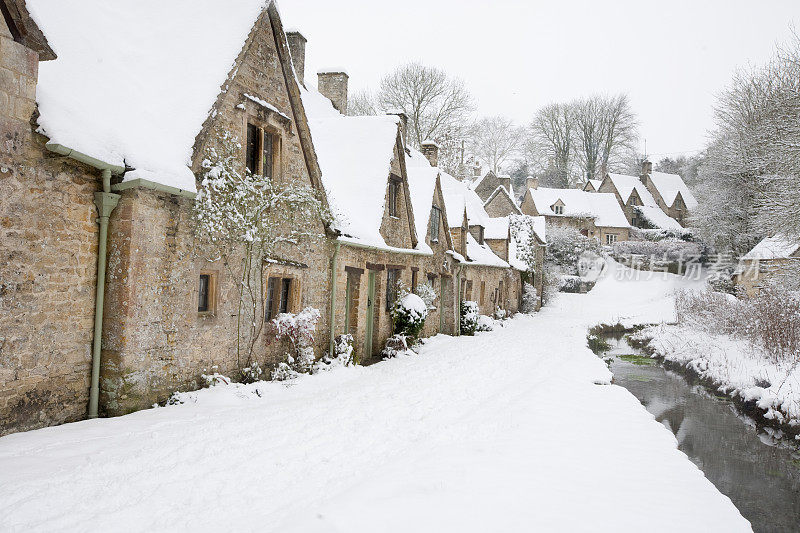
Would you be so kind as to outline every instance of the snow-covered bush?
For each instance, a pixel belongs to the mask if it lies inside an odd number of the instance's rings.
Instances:
[[[428,312],[428,307],[421,297],[413,293],[406,293],[397,300],[392,308],[391,313],[395,333],[407,336],[413,341],[417,339],[424,325]]]
[[[800,364],[800,297],[794,292],[777,287],[765,287],[755,297],[747,299],[738,299],[731,295],[712,291],[698,292],[681,292],[676,295],[676,312],[679,323],[713,334],[722,334],[745,340],[758,349],[774,363]]]
[[[680,240],[688,242],[698,242],[699,240],[693,230],[689,228],[675,229],[644,229],[632,227],[630,231],[631,240],[659,241],[666,240]]]
[[[321,316],[320,311],[312,307],[307,307],[297,314],[287,313],[280,314],[268,323],[275,339],[288,339],[295,353],[286,355],[286,360],[280,364],[273,373],[273,380],[276,375],[285,379],[290,374],[289,370],[299,373],[308,373],[314,361],[313,343],[316,324]]]
[[[672,238],[655,241],[619,241],[613,245],[613,254],[615,258],[636,255],[648,258],[648,264],[652,261],[659,261],[685,264],[691,262],[700,262],[704,256],[703,245],[696,243]]]
[[[326,353],[321,359],[313,364],[312,369],[313,374],[329,370],[338,367],[345,367],[353,365],[353,354],[354,350],[353,345],[354,339],[351,334],[343,334],[335,337],[334,341],[333,354]]]
[[[201,377],[204,383],[204,387],[207,388],[213,387],[219,385],[228,385],[232,382],[230,378],[216,372],[210,374],[203,374]]]
[[[478,318],[476,327],[475,331],[480,332],[484,332],[493,331],[495,323],[495,320],[485,315],[480,315]]]
[[[429,312],[437,308],[433,305],[437,297],[435,289],[430,285],[426,283],[418,284],[414,292],[418,296],[422,299],[426,306]]]
[[[410,348],[408,341],[409,339],[406,335],[396,334],[389,338],[381,354],[382,359],[388,359],[407,354],[412,354],[413,352]]]
[[[496,305],[493,317],[496,320],[502,320],[507,319],[509,315],[508,311]]]
[[[526,282],[523,285],[522,302],[520,311],[527,314],[534,313],[539,309],[540,303],[540,299],[534,286]]]
[[[569,293],[577,293],[581,292],[581,288],[583,284],[583,280],[578,276],[565,275],[560,277],[559,282],[559,291]]]
[[[473,301],[462,301],[460,307],[460,328],[461,334],[470,336],[474,334],[477,329],[479,316],[479,308],[477,303]]]
[[[247,384],[256,382],[260,380],[263,373],[263,371],[258,363],[254,361],[248,366],[241,369],[241,382]]]

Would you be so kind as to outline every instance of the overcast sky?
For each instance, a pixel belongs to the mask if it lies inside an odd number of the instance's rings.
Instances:
[[[300,30],[307,39],[306,80],[315,86],[318,68],[345,67],[350,75],[350,90],[377,86],[381,77],[398,65],[413,60],[443,68],[452,75],[462,77],[475,98],[480,115],[503,114],[525,124],[540,105],[594,93],[627,92],[640,119],[642,137],[647,139],[647,152],[655,157],[703,148],[706,133],[712,126],[713,97],[726,85],[737,68],[765,62],[777,43],[788,40],[792,21],[800,28],[800,0],[591,1],[539,1],[405,0],[397,3],[374,0],[281,0],[280,7],[285,27]]]

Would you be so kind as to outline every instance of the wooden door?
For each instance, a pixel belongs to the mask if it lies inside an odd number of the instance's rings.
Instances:
[[[375,309],[375,295],[376,275],[374,271],[370,271],[368,275],[368,282],[367,305],[365,330],[364,359],[368,359],[372,357],[373,353],[373,336]]]

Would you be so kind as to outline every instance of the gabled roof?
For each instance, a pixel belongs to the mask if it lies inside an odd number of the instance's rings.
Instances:
[[[741,258],[744,260],[760,260],[787,259],[791,257],[800,250],[800,242],[793,240],[781,235],[778,235],[773,237],[765,238],[750,251]]]
[[[479,196],[464,183],[450,175],[443,172],[440,175],[441,186],[446,205],[448,219],[448,223],[451,228],[456,228],[462,226],[462,218],[466,209],[467,218],[469,225],[482,225],[485,229],[489,217]]]
[[[430,213],[435,195],[437,181],[440,169],[431,166],[427,158],[417,150],[410,149],[406,158],[406,167],[418,241],[417,249],[429,249],[426,242],[429,229]],[[445,237],[449,249],[451,245],[449,231],[447,231]],[[446,214],[447,210],[445,205],[438,206]],[[443,220],[449,229],[446,215]]]
[[[487,169],[481,176],[473,181],[469,184],[469,188],[473,191],[477,189],[487,176],[491,175],[497,177],[492,169]]]
[[[507,191],[504,186],[498,186],[483,204],[485,208],[497,195],[502,195],[506,197],[514,208],[516,214],[523,214],[516,202],[513,198],[512,194]]]
[[[611,227],[629,227],[628,221],[619,204],[615,195],[608,193],[593,193],[577,189],[564,189],[540,188],[528,190],[539,214],[553,217],[594,218],[596,226]],[[564,214],[556,214],[551,208],[560,200],[564,205]]]
[[[485,266],[491,266],[507,268],[510,266],[507,262],[498,257],[487,244],[480,245],[471,233],[467,233],[467,241],[466,245],[467,253],[467,263],[470,264]]]
[[[656,189],[663,199],[667,206],[672,207],[679,191],[687,208],[691,210],[698,206],[698,202],[688,187],[679,175],[659,172],[652,172],[649,177]]]
[[[602,183],[602,180],[601,180],[592,179],[588,180],[586,185],[584,188],[589,185],[593,186],[595,191],[597,191]]]
[[[46,61],[56,59],[56,55],[50,46],[45,36],[34,20],[31,17],[26,5],[25,0],[0,0],[0,13],[9,29],[15,41],[38,53],[40,61]]]
[[[608,177],[621,196],[623,203],[627,203],[634,191],[636,191],[643,205],[636,208],[646,220],[652,225],[662,229],[667,229],[682,230],[683,228],[679,222],[665,213],[658,205],[655,199],[639,177],[610,173],[609,172]]]
[[[301,89],[302,98],[322,175],[322,180],[334,218],[334,227],[344,235],[373,246],[388,247],[380,232],[384,213],[386,193],[398,136],[399,117],[395,115],[367,116],[345,116],[340,114],[326,97],[315,90]],[[411,216],[410,223],[414,224],[415,217]],[[428,191],[421,191],[420,195],[427,195]],[[416,228],[412,225],[412,231],[417,234]],[[419,242],[424,242],[424,233]],[[435,183],[435,173],[431,172],[433,178]],[[429,192],[432,198],[432,187]]]
[[[40,132],[49,137],[52,143],[62,144],[113,165],[134,167],[135,171],[126,173],[125,180],[142,178],[190,191],[195,191],[195,178],[190,168],[193,146],[224,84],[235,72],[235,64],[255,23],[267,8],[273,17],[278,17],[274,2],[262,0],[227,0],[223,10],[217,0],[82,0],[78,2],[59,0],[28,0],[29,11],[58,54],[58,60],[41,64],[37,92]]]

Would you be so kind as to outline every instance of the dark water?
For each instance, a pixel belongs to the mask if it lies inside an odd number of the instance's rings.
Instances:
[[[680,448],[705,474],[708,479],[724,494],[728,496],[757,532],[800,532],[800,450],[787,439],[782,439],[771,430],[758,430],[753,422],[740,415],[729,400],[714,395],[701,385],[691,383],[683,376],[665,369],[653,360],[632,358],[627,356],[640,353],[628,345],[626,341],[606,338],[613,348],[603,356],[612,357],[611,368],[616,383],[632,392],[655,417],[675,434]]]

